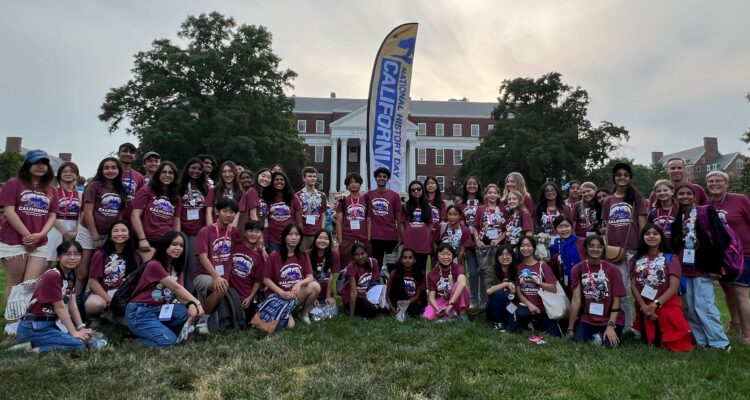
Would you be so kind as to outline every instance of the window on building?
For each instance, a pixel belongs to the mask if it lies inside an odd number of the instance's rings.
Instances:
[[[736,162],[736,166],[738,170],[740,170],[744,169],[744,161],[742,159],[738,159]]]
[[[701,172],[701,170],[700,166],[696,166],[695,168],[696,172]]]
[[[487,125],[488,132],[492,132],[494,128],[494,124],[488,124],[488,127]]]
[[[463,150],[455,150],[454,148],[453,153],[453,165],[462,165],[463,154]]]
[[[441,192],[445,192],[445,176],[436,176],[436,179],[437,181]]]
[[[426,134],[427,128],[427,124],[425,123],[418,123],[417,126],[418,126],[418,130],[417,135],[421,136],[425,136]]]
[[[471,124],[471,137],[479,137],[479,124]]]
[[[324,186],[324,174],[321,173],[317,173],[317,189],[322,190],[323,190]]]
[[[435,126],[435,136],[444,136],[444,124],[442,123],[436,123]]]
[[[444,165],[444,149],[436,149],[435,152],[435,164],[438,165]]]
[[[314,157],[314,162],[317,163],[322,163],[324,160],[324,152],[325,148],[322,146],[315,146],[314,149],[315,150]]]
[[[418,181],[422,183],[426,180],[426,176],[424,175],[418,175],[417,178]]]
[[[348,161],[351,162],[358,162],[358,147],[360,147],[356,145],[354,146],[348,146],[349,148]]]
[[[453,136],[461,136],[462,134],[461,124],[453,124]]]
[[[316,133],[325,133],[325,121],[323,120],[316,120],[316,127],[315,129]]]
[[[426,149],[424,148],[417,148],[417,164],[423,165],[426,164]]]
[[[297,123],[298,132],[302,133],[306,133],[307,128],[306,127],[306,120],[298,120]]]

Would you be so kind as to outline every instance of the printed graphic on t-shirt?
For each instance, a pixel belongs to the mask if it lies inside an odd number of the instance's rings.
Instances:
[[[169,288],[164,286],[160,281],[156,286],[156,288],[151,292],[151,296],[154,301],[165,304],[171,303],[174,297],[173,291]],[[175,281],[177,281],[177,275],[170,275],[170,278]]]
[[[636,278],[637,282],[647,285],[653,288],[657,288],[665,282],[667,277],[666,270],[666,258],[662,255],[650,261],[646,257],[636,260],[636,271],[637,275]]]
[[[166,197],[161,196],[153,199],[151,208],[148,210],[155,216],[162,219],[169,220],[173,218],[175,212],[175,208]]]
[[[240,278],[246,278],[251,275],[252,269],[254,265],[254,262],[252,258],[244,254],[240,253],[236,253],[232,255],[233,274]]]
[[[101,206],[98,210],[101,215],[108,217],[116,217],[119,213],[122,207],[122,202],[121,198],[117,194],[111,193],[106,193],[102,195],[101,202]]]
[[[319,215],[320,213],[319,209],[322,204],[322,196],[316,191],[310,194],[304,190],[300,192],[300,199],[302,204],[303,210],[303,215]]]
[[[462,231],[460,226],[456,229],[446,228],[444,239],[443,237],[443,242],[450,244],[454,249],[459,249],[461,245],[462,241]]]
[[[212,260],[215,262],[220,262],[222,263],[230,259],[231,252],[232,242],[230,238],[223,237],[219,237],[213,241],[212,246]]]
[[[269,219],[279,222],[287,221],[291,216],[291,211],[288,205],[283,202],[279,202],[271,205],[270,210]]]
[[[362,274],[357,282],[357,289],[358,293],[366,293],[370,286],[370,283],[372,279],[372,273],[366,273]]]
[[[63,215],[67,217],[75,217],[79,214],[80,210],[80,201],[75,195],[72,199],[69,197],[60,197],[58,201],[58,209],[59,215]]]
[[[600,302],[609,296],[609,282],[603,270],[598,272],[586,273],[581,274],[581,283],[585,297],[594,301]]]
[[[347,218],[350,220],[363,220],[365,217],[365,206],[361,204],[353,203],[355,204],[347,204]]]
[[[45,216],[48,214],[50,205],[50,200],[49,196],[43,193],[31,191],[32,190],[23,190],[20,195],[20,204],[18,208],[18,211],[31,216]]]
[[[125,189],[127,193],[127,197],[129,201],[133,199],[137,190],[137,184],[135,181],[123,176],[122,178],[122,182]]]
[[[291,263],[283,266],[280,272],[281,284],[286,290],[292,287],[303,279],[302,274],[302,269],[300,265],[295,263]]]
[[[410,224],[415,227],[420,227],[424,225],[424,223],[422,219],[422,213],[420,209],[418,209],[413,211],[413,216],[412,221]]]
[[[436,290],[438,295],[443,298],[447,299],[449,296],[454,283],[452,277],[453,276],[445,277],[441,276],[436,286]]]
[[[329,282],[331,278],[331,271],[326,271],[324,270],[325,262],[324,260],[316,265],[316,280],[320,282]]]
[[[193,190],[187,192],[183,197],[183,204],[188,208],[201,208],[204,204],[205,198],[201,192],[197,190]]]
[[[117,256],[115,253],[109,256],[104,268],[104,272],[103,283],[109,287],[119,287],[122,283],[124,281],[126,266],[125,260]]]
[[[404,287],[408,297],[413,297],[416,293],[416,283],[414,279],[409,277],[404,277]]]
[[[381,198],[374,198],[371,203],[371,208],[374,215],[379,216],[387,216],[390,208],[390,203],[387,199]]]
[[[615,227],[627,227],[631,223],[632,217],[632,207],[628,203],[622,202],[613,204],[610,208],[609,218],[608,222],[610,226]]]

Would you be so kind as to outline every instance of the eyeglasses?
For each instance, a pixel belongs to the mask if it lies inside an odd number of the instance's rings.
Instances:
[[[421,192],[422,190],[422,188],[416,187],[415,188],[411,188],[410,191],[413,192]]]
[[[82,255],[82,253],[76,252],[65,252],[67,253],[63,253],[62,256],[67,257],[73,258],[76,257],[81,257]]]

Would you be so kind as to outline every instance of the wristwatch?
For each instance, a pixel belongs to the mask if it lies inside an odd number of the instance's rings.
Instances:
[[[654,301],[654,305],[655,303],[657,307],[660,308],[664,305],[662,304],[658,299]]]
[[[616,323],[612,321],[608,321],[607,325],[610,327],[616,328],[614,327],[616,327]]]

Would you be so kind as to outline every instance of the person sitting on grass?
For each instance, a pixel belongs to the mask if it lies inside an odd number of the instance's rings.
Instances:
[[[421,316],[427,303],[426,298],[426,287],[424,271],[414,267],[416,262],[416,253],[411,248],[403,248],[400,255],[399,259],[389,277],[386,288],[386,298],[391,312],[395,314],[398,312],[398,303],[402,301],[408,301],[408,306],[405,313],[411,316]]]
[[[567,332],[568,336],[578,343],[591,340],[595,334],[600,334],[606,348],[618,347],[621,340],[624,324],[624,313],[620,312],[621,301],[627,294],[617,267],[603,259],[605,244],[600,235],[586,237],[584,245],[586,259],[573,267],[570,275],[572,296],[571,309]],[[581,309],[580,321],[575,325]]]
[[[316,279],[321,288],[317,300],[318,306],[336,307],[336,301],[334,297],[331,281],[334,275],[340,272],[340,258],[338,250],[333,248],[333,242],[331,233],[323,229],[319,229],[313,236],[312,248],[305,252],[308,257]]]
[[[662,347],[671,351],[692,351],[693,341],[690,331],[690,327],[682,311],[679,297],[677,293],[682,272],[678,257],[672,254],[666,236],[659,227],[653,224],[646,224],[640,232],[638,248],[630,263],[630,274],[632,293],[635,299],[636,314],[633,328],[640,332],[642,341],[653,347]]]
[[[232,263],[231,278],[229,281],[230,287],[234,289],[242,303],[242,307],[245,314],[245,320],[249,323],[257,311],[258,297],[259,290],[263,280],[263,275],[265,268],[265,262],[262,254],[258,248],[262,245],[264,226],[263,222],[257,221],[248,221],[244,227],[244,238],[233,245],[232,252]]]
[[[516,321],[519,328],[526,328],[531,322],[535,329],[544,330],[550,335],[560,337],[562,334],[558,322],[549,318],[545,310],[542,298],[538,293],[540,288],[556,294],[556,279],[550,267],[545,262],[537,260],[534,252],[537,246],[536,240],[532,237],[525,236],[519,241],[518,252],[523,262],[517,267],[518,276],[515,284],[519,290],[517,294],[521,303],[516,311]]]
[[[369,319],[374,318],[382,312],[376,305],[371,303],[367,297],[367,293],[370,288],[380,282],[380,267],[376,259],[369,257],[365,244],[356,241],[352,246],[351,253],[352,261],[350,261],[345,270],[345,275],[346,281],[341,294],[344,307],[349,313],[350,318],[356,315]]]
[[[82,251],[81,245],[75,241],[64,241],[56,248],[57,258],[57,263],[55,267],[46,271],[39,279],[26,314],[22,318],[17,329],[17,340],[22,344],[30,341],[30,351],[37,353],[57,350],[64,351],[83,350],[93,333],[81,320],[76,301],[71,301],[75,279],[74,271],[81,261]],[[58,326],[58,320],[68,331],[64,333]]]
[[[517,307],[514,301],[516,297],[516,288],[515,284],[516,272],[516,265],[515,256],[512,247],[506,244],[498,246],[495,258],[495,264],[492,270],[486,270],[484,276],[485,292],[487,296],[487,303],[486,314],[489,321],[494,324],[494,328],[500,331],[508,330],[512,331],[516,331],[515,315],[514,313]]]
[[[457,256],[456,249],[447,243],[440,243],[437,248],[436,253],[437,265],[432,268],[428,274],[427,278],[428,304],[423,314],[424,318],[431,320],[441,320],[453,318],[466,320],[465,312],[469,305],[469,295],[463,266],[452,261]]]
[[[130,228],[126,221],[122,220],[114,223],[110,229],[104,244],[91,258],[88,283],[91,291],[85,301],[85,311],[88,318],[97,317],[107,310],[115,292],[124,282],[127,276],[138,268],[141,262],[132,237]]]
[[[183,271],[185,264],[184,248],[185,244],[185,236],[180,232],[168,232],[157,244],[153,258],[145,264],[144,270],[133,291],[131,299],[126,308],[126,317],[128,328],[137,337],[136,342],[148,347],[168,347],[174,345],[177,340],[176,330],[180,329],[190,319],[194,320],[204,314],[201,303],[181,285],[184,280]]]

